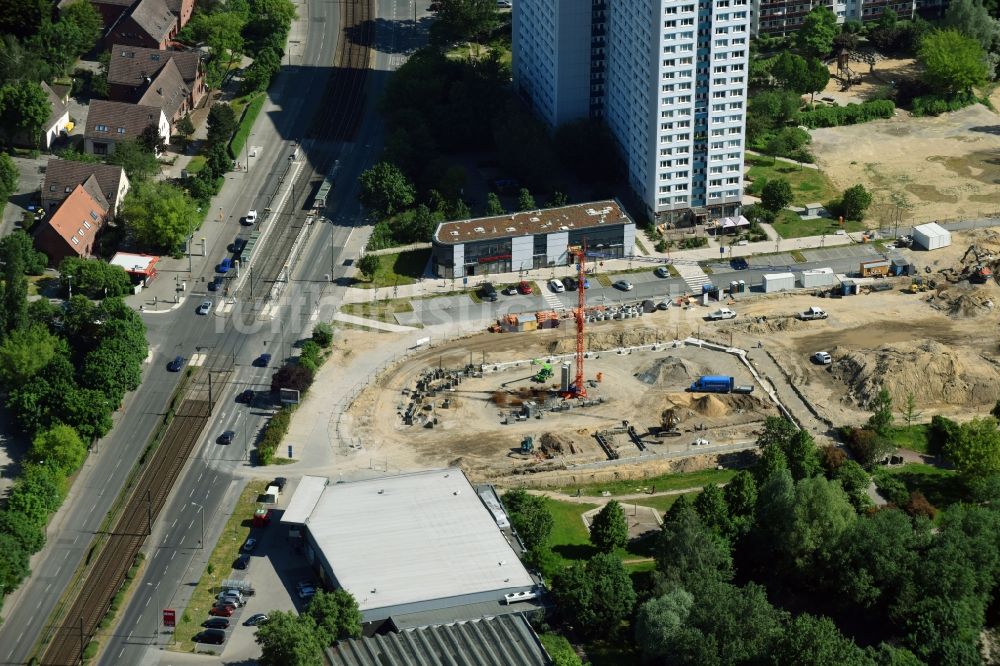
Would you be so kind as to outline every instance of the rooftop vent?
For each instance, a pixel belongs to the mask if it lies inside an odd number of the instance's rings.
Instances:
[[[537,223],[541,221],[539,217],[534,216],[529,218],[531,222]]]
[[[449,233],[453,236],[458,236],[459,234],[460,233],[456,230],[454,230]]]
[[[570,227],[563,225],[559,227],[559,230],[564,231],[568,231]]]
[[[474,232],[479,233],[485,233],[485,230],[482,226],[474,228]]]
[[[513,227],[507,227],[506,230],[506,232],[515,232],[517,228]]]

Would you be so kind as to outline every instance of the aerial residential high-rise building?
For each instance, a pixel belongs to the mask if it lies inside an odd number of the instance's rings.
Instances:
[[[515,86],[531,102],[540,116],[553,126],[578,118],[603,117],[619,143],[627,166],[629,183],[651,218],[677,224],[737,214],[741,201],[751,0],[525,0],[519,0],[514,7],[513,41]]]

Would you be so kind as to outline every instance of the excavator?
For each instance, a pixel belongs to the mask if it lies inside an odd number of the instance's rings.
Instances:
[[[674,408],[667,408],[661,414],[661,425],[657,435],[660,437],[668,436],[669,437],[676,437],[682,435],[677,426],[681,421]]]

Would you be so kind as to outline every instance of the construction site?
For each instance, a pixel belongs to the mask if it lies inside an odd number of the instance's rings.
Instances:
[[[785,413],[811,432],[820,444],[836,443],[835,426],[863,423],[874,394],[887,387],[899,413],[912,394],[924,419],[939,413],[962,419],[991,409],[1000,396],[1000,347],[993,331],[999,320],[1000,287],[994,278],[1000,266],[1000,234],[988,229],[955,234],[953,245],[930,252],[911,252],[914,274],[878,278],[880,286],[847,298],[810,290],[740,296],[735,319],[705,324],[706,308],[699,305],[644,312],[639,303],[621,317],[583,317],[583,330],[573,331],[567,321],[557,327],[499,328],[423,351],[394,366],[362,391],[351,407],[352,433],[365,446],[357,461],[383,457],[397,468],[460,465],[473,478],[508,483],[547,485],[631,478],[745,462],[765,417]],[[729,379],[729,389],[717,393],[691,389],[702,378]],[[804,321],[801,313],[821,304],[826,317]],[[818,351],[832,356],[828,365],[813,360]]]

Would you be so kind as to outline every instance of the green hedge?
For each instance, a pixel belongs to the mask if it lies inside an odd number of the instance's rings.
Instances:
[[[845,106],[819,108],[801,113],[799,117],[800,124],[809,128],[828,127],[857,124],[892,117],[895,112],[895,104],[888,100],[876,100],[858,104],[849,104]]]
[[[257,450],[258,464],[267,465],[271,463],[276,452],[289,428],[291,416],[294,408],[291,404],[283,407],[274,414],[269,421],[262,439]]]
[[[971,92],[964,92],[953,96],[947,97],[931,94],[917,97],[912,100],[911,111],[914,116],[936,116],[948,112],[956,111],[981,101]]]

